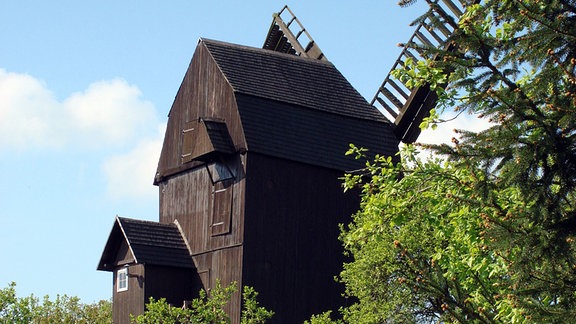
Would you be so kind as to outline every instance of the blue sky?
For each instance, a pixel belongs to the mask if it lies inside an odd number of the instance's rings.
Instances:
[[[0,4],[0,288],[15,280],[20,296],[33,293],[37,296],[63,294],[78,296],[86,302],[110,298],[112,293],[111,273],[96,271],[96,266],[116,215],[151,220],[158,220],[158,192],[152,184],[168,112],[200,37],[215,39],[250,46],[261,47],[275,12],[282,8],[284,1],[199,1],[183,0],[161,1],[53,1],[7,0]],[[406,41],[413,29],[407,25],[424,10],[425,1],[407,8],[399,8],[393,0],[360,0],[356,1],[315,1],[287,2],[327,56],[360,93],[370,100],[400,52],[397,43]]]

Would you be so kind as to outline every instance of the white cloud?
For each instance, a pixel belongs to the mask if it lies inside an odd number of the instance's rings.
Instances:
[[[455,119],[447,122],[438,124],[438,126],[436,130],[427,129],[422,132],[418,138],[418,143],[431,144],[446,144],[453,145],[452,138],[457,138],[460,136],[453,131],[456,129],[474,131],[480,131],[486,129],[492,125],[485,119],[478,118],[473,115],[462,115]],[[421,151],[419,155],[420,159],[426,159],[432,155],[430,151]]]
[[[153,180],[160,154],[165,126],[160,126],[158,129],[158,136],[154,138],[143,140],[137,144],[135,148],[124,154],[114,156],[106,160],[103,166],[103,170],[106,176],[107,182],[107,191],[109,195],[115,199],[132,198],[154,198],[158,195],[156,187],[152,185]]]
[[[47,146],[51,147],[60,144],[54,133],[54,123],[62,118],[58,103],[51,92],[38,80],[28,75],[22,74],[8,73],[0,68],[0,149],[7,147],[14,147],[22,150],[32,146]]]
[[[142,99],[139,89],[123,80],[117,79],[92,83],[85,91],[73,94],[63,101],[58,101],[43,83],[31,76],[24,74],[10,73],[0,68],[0,149],[13,148],[20,150],[27,150],[35,148],[49,148],[73,145],[94,147],[119,146],[128,144],[157,121],[152,103]]]
[[[108,194],[113,198],[152,198],[157,196],[156,188],[152,184],[162,144],[165,126],[161,126],[152,103],[141,98],[142,94],[137,87],[119,79],[95,82],[82,91],[73,94],[62,100],[58,100],[43,82],[29,75],[8,72],[0,68],[0,151],[15,150],[26,153],[36,149],[78,151],[89,151],[92,155],[91,159],[103,161],[101,168],[106,179]],[[126,152],[114,155],[110,152],[121,150]]]
[[[132,139],[145,127],[149,127],[155,120],[154,108],[151,103],[140,99],[141,93],[137,87],[128,84],[123,80],[116,79],[109,81],[104,81],[93,83],[85,91],[74,94],[63,102],[70,121],[75,124],[69,128],[74,129],[84,136],[84,140],[94,144],[95,140],[101,143],[122,143]]]

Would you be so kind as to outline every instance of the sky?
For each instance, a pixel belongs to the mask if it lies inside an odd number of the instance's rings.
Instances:
[[[18,296],[72,295],[87,303],[112,297],[112,273],[95,270],[116,216],[158,221],[158,191],[153,182],[168,113],[200,37],[261,48],[274,14],[287,3],[328,58],[369,102],[401,51],[396,44],[407,41],[413,30],[408,24],[426,9],[424,0],[406,8],[400,8],[394,0],[320,1],[228,0],[214,1],[176,0],[165,1],[123,0],[77,1],[5,0],[0,3],[0,289],[16,281]],[[453,136],[443,130],[424,134],[419,139],[426,142],[448,141]],[[462,117],[446,128],[476,128],[476,121]]]

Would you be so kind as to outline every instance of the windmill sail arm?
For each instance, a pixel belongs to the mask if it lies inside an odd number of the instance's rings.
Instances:
[[[412,88],[400,80],[393,79],[392,71],[404,68],[405,62],[409,59],[415,62],[429,59],[426,48],[437,48],[449,51],[455,50],[455,46],[449,42],[457,27],[457,22],[465,10],[468,1],[459,1],[443,0],[433,1],[427,0],[431,8],[427,14],[421,18],[413,34],[407,43],[371,102],[373,106],[388,114],[389,118],[394,121],[396,137],[404,143],[412,143],[416,141],[420,133],[420,124],[429,114],[430,110],[435,107],[438,99],[436,93],[427,85]]]
[[[288,6],[284,6],[279,12],[274,14],[272,23],[263,46],[263,48],[280,52],[323,60],[327,60],[325,56],[317,44]]]

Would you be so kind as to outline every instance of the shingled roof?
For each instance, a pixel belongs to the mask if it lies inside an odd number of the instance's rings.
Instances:
[[[224,74],[233,88],[238,93],[284,102],[340,115],[376,121],[389,122],[377,109],[369,104],[350,84],[332,63],[315,59],[301,57],[259,48],[250,47],[206,39],[201,39]]]
[[[398,141],[394,135],[391,123],[375,108],[368,103],[330,62],[296,56],[264,49],[255,48],[206,39],[201,39],[200,44],[205,46],[234,90],[237,103],[249,151],[339,170],[348,171],[364,167],[363,162],[345,155],[350,143],[369,149],[369,155],[379,154],[394,156],[398,147]]]
[[[185,242],[176,224],[164,224],[156,222],[117,217],[98,266],[98,270],[105,270],[110,271],[114,268],[119,247],[124,240],[127,244],[136,264],[145,264],[167,266],[185,268],[193,268],[194,266]]]

